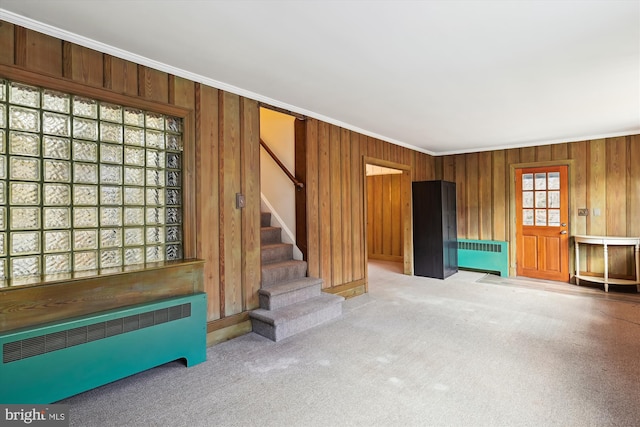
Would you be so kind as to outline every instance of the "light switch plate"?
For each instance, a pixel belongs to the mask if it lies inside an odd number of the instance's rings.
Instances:
[[[236,193],[236,208],[239,209],[244,208],[245,206],[245,197],[244,195],[240,193]]]
[[[578,211],[578,216],[588,216],[589,214],[589,210],[586,208],[579,208]]]
[[[599,216],[601,215],[601,211],[600,208],[594,208],[593,211],[593,216]]]

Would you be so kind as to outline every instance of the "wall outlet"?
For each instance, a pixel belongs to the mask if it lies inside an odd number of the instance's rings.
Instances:
[[[589,212],[590,211],[586,208],[579,208],[578,211],[578,216],[588,216]]]

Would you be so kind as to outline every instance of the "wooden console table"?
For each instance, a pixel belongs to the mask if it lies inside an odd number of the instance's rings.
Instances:
[[[636,285],[639,293],[640,291],[640,237],[616,237],[600,236],[574,235],[575,249],[575,272],[576,284],[579,285],[579,281],[582,280],[599,283],[603,283],[605,292],[608,292],[608,284],[623,285]],[[635,280],[609,278],[608,265],[608,246],[634,246],[635,272]],[[580,275],[580,271],[579,244],[599,245],[603,246],[604,258],[604,277]]]

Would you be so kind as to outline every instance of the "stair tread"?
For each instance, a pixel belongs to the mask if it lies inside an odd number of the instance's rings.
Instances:
[[[279,282],[268,286],[259,290],[259,293],[264,295],[275,296],[283,294],[297,290],[318,285],[322,286],[322,279],[313,277],[303,277],[301,278],[292,280],[284,282]]]
[[[306,261],[305,261],[290,259],[291,260],[280,261],[264,264],[262,265],[262,269],[267,269],[286,268],[291,266],[298,265],[303,263],[306,264]]]
[[[306,301],[291,305],[274,310],[257,309],[250,312],[250,316],[268,324],[276,326],[283,323],[294,320],[301,317],[314,312],[319,311],[331,305],[341,303],[345,299],[338,295],[323,293],[321,295],[311,298]]]
[[[277,243],[271,243],[263,244],[262,243],[261,248],[270,248],[286,246],[292,246],[292,244],[291,243],[287,243],[279,242]]]

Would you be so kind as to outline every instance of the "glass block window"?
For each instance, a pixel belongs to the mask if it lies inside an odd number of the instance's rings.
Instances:
[[[81,272],[89,274],[107,268],[120,268],[150,262],[182,259],[182,119],[5,80],[0,80],[0,280],[12,279],[18,283],[23,279]]]

